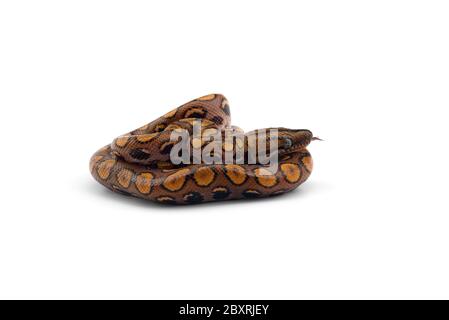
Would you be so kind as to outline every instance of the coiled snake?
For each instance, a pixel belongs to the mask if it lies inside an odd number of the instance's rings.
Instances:
[[[208,136],[224,135],[225,130],[240,132],[239,128],[231,126],[230,108],[225,96],[218,94],[211,94],[189,102],[146,125],[117,138],[110,144],[97,151],[90,160],[90,171],[97,181],[114,192],[163,203],[186,204],[233,199],[266,197],[285,193],[294,189],[307,180],[312,170],[313,165],[312,158],[306,147],[314,138],[310,130],[296,130],[277,128],[277,133],[263,137],[268,147],[271,141],[276,141],[278,164],[274,172],[267,169],[267,164],[256,163],[248,164],[248,154],[244,153],[244,164],[233,163],[211,164],[200,163],[174,165],[170,159],[170,154],[177,141],[172,141],[170,137],[173,131],[186,130],[192,137],[193,127],[196,120],[201,120],[202,139],[191,139],[191,147],[203,150],[214,143]],[[239,148],[246,150],[250,144],[250,137],[255,137],[256,145],[261,138],[254,132],[243,134],[243,139],[232,140],[231,144],[226,141],[211,153],[214,158],[224,158],[225,152],[231,152],[235,157]]]

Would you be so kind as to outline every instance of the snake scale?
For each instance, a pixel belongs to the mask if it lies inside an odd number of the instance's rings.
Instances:
[[[203,137],[223,134],[227,130],[238,132],[243,132],[240,128],[231,126],[230,108],[226,98],[219,94],[211,94],[191,101],[173,110],[150,123],[117,138],[111,143],[97,151],[90,159],[90,172],[97,181],[112,191],[122,194],[168,204],[189,204],[214,201],[248,198],[258,198],[282,194],[294,189],[307,180],[311,173],[313,165],[312,157],[306,148],[311,141],[315,139],[309,130],[294,130],[283,128],[277,128],[277,134],[269,134],[263,138],[269,147],[271,141],[276,140],[278,164],[275,172],[268,170],[266,164],[256,163],[248,164],[248,154],[244,152],[244,163],[215,163],[173,164],[170,157],[171,150],[177,142],[169,139],[173,131],[185,130],[192,136],[194,121],[201,120],[202,139],[191,139],[191,147],[203,150],[215,142]],[[243,135],[243,139],[233,140],[233,144],[225,143],[211,153],[213,157],[223,158],[225,152],[231,152],[236,158],[237,148],[245,148],[249,146],[250,137],[261,139],[254,131]]]

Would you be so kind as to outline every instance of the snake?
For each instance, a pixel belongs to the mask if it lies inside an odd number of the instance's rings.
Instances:
[[[94,179],[113,192],[165,204],[189,204],[238,199],[256,199],[284,194],[295,189],[309,178],[313,168],[312,156],[306,148],[315,138],[310,130],[303,129],[271,128],[277,130],[262,137],[256,134],[257,130],[245,133],[238,127],[231,125],[231,113],[228,100],[222,94],[209,94],[188,102],[147,124],[116,138],[109,144],[99,149],[90,159],[89,168]],[[237,150],[248,148],[252,142],[257,144],[262,138],[267,144],[267,148],[276,142],[277,146],[276,153],[278,161],[275,170],[269,170],[268,164],[255,161],[250,162],[247,151],[241,152],[240,162],[220,162],[207,163],[200,159],[191,163],[173,163],[170,156],[178,140],[170,139],[173,132],[182,132],[189,133],[191,150],[209,148],[214,159],[223,159],[226,151],[231,154],[234,161],[237,157]],[[223,136],[229,131],[241,133],[240,138],[217,145],[210,137]],[[201,134],[200,138],[192,138],[194,123],[200,123]]]

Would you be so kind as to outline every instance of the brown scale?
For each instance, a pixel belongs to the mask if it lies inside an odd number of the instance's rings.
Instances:
[[[170,152],[175,142],[169,140],[172,132],[178,130],[186,130],[191,138],[193,133],[193,123],[201,119],[201,130],[202,134],[200,139],[191,139],[191,147],[202,149],[214,146],[214,135],[219,134],[224,142],[222,147],[216,149],[216,156],[222,160],[229,151],[235,161],[238,148],[246,150],[251,143],[262,138],[253,131],[232,141],[225,141],[225,130],[230,130],[235,133],[243,131],[237,127],[231,127],[231,122],[229,104],[225,97],[219,94],[212,94],[191,101],[169,112],[154,121],[115,139],[111,144],[100,149],[91,157],[90,170],[94,178],[109,189],[119,193],[168,204],[186,204],[246,198],[258,198],[276,195],[291,191],[307,180],[313,170],[313,161],[306,147],[314,138],[309,130],[294,130],[283,128],[273,128],[278,130],[277,134],[269,134],[265,137],[267,144],[267,153],[271,142],[276,140],[278,145],[279,166],[275,172],[271,172],[265,164],[248,164],[249,154],[244,152],[244,164],[195,164],[173,165],[170,160]]]

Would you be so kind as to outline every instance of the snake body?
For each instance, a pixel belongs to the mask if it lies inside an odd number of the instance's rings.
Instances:
[[[231,127],[230,107],[226,98],[219,94],[211,94],[191,101],[173,110],[150,123],[117,138],[111,143],[97,151],[90,159],[90,172],[97,181],[112,191],[127,195],[163,203],[178,204],[187,204],[245,198],[258,198],[282,194],[294,189],[307,180],[311,173],[313,165],[312,158],[306,147],[314,139],[310,130],[296,130],[277,128],[278,134],[263,138],[269,141],[276,139],[278,145],[278,154],[279,164],[275,172],[267,170],[267,165],[258,163],[252,164],[207,164],[203,163],[174,165],[170,160],[170,153],[176,141],[171,141],[170,136],[174,130],[185,130],[192,135],[194,121],[201,120],[202,135],[221,134],[226,130],[241,131],[238,127]],[[224,143],[221,149],[223,153],[215,151],[214,157],[223,158],[226,151],[236,154],[236,149],[248,146],[251,136],[260,139],[252,132],[244,135],[242,139],[231,145]],[[191,139],[192,148],[207,148],[213,141],[202,139]]]

